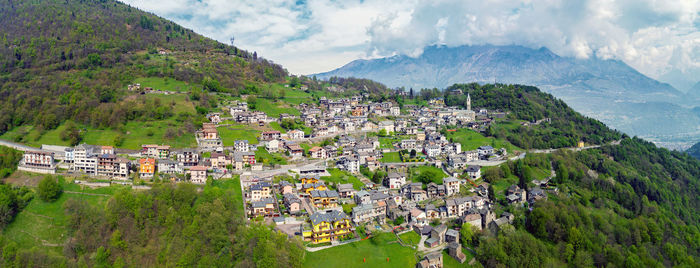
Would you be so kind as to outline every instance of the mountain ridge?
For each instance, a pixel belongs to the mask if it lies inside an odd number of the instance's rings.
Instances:
[[[404,55],[400,55],[384,58],[353,61],[344,66],[328,72],[316,74],[320,79],[334,76],[367,78],[381,82],[390,87],[421,88],[443,88],[456,83],[466,83],[470,82],[485,83],[501,82],[534,85],[563,99],[578,111],[601,120],[612,127],[630,134],[652,139],[675,140],[682,136],[698,136],[700,116],[689,109],[695,104],[686,98],[686,94],[665,83],[647,77],[620,60],[591,58],[586,60],[558,56],[544,46],[537,49],[514,45],[507,46],[480,45],[455,47],[437,46],[425,47],[423,54],[414,58]],[[666,127],[658,128],[655,122],[663,121]]]

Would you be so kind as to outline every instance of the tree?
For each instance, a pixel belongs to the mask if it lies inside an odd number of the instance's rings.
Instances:
[[[467,246],[472,244],[472,240],[474,233],[473,227],[472,225],[468,223],[464,223],[461,227],[460,234],[460,241],[461,241],[463,245]]]
[[[495,191],[492,185],[489,185],[488,188],[488,195],[489,199],[493,202],[496,200],[495,197]]]
[[[415,158],[417,154],[416,150],[414,149],[413,148],[410,152],[410,156],[411,158]]]
[[[378,132],[378,136],[382,137],[386,137],[387,136],[387,132],[386,129],[382,129]]]
[[[49,175],[47,175],[42,179],[37,188],[40,199],[46,202],[52,202],[58,199],[62,192],[62,187],[57,181],[57,179]]]
[[[403,224],[405,220],[403,216],[401,216],[397,218],[394,221],[394,225],[396,225],[397,226],[402,224],[402,222]]]

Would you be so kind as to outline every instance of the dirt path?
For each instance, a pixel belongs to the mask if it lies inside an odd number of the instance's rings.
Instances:
[[[111,195],[105,194],[89,193],[80,192],[70,191],[64,191],[65,193],[78,194],[88,195],[97,196],[102,196],[111,197]]]

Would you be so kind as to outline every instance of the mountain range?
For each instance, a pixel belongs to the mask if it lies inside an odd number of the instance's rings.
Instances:
[[[444,88],[455,83],[475,82],[480,83],[514,83],[535,85],[565,101],[579,112],[598,119],[619,130],[670,146],[681,144],[686,147],[700,138],[700,113],[692,109],[700,95],[700,90],[692,90],[687,94],[671,86],[648,77],[619,60],[593,58],[583,59],[559,56],[546,48],[535,49],[519,46],[478,45],[453,47],[439,46],[427,46],[419,57],[401,55],[369,60],[359,59],[332,71],[316,74],[317,78],[342,77],[356,77],[370,79],[381,82],[391,87],[418,88]]]

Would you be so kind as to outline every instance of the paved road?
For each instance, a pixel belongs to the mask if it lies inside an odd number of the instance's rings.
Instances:
[[[31,147],[26,145],[9,141],[0,139],[0,145],[13,148],[17,150],[24,151],[40,150],[40,148]]]

